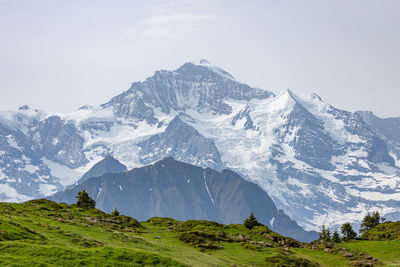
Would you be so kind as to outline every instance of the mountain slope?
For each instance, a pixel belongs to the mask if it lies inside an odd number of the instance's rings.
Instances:
[[[267,193],[258,186],[243,179],[237,174],[228,170],[218,172],[211,169],[204,169],[167,158],[154,164],[129,171],[121,173],[104,174],[103,176],[89,179],[85,182],[63,192],[62,191],[49,198],[57,202],[75,203],[78,191],[86,190],[96,201],[96,207],[106,212],[110,212],[116,208],[122,213],[145,221],[151,217],[170,217],[179,220],[198,219],[215,221],[226,224],[241,223],[253,212],[260,222],[273,229],[277,228],[282,235],[288,233],[292,237],[306,242],[318,238],[315,232],[306,232],[284,214],[278,211],[275,205]]]

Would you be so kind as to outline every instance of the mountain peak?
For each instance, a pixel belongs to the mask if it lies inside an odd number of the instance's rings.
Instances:
[[[80,107],[79,106],[78,110],[90,110],[96,108],[94,106],[90,105],[84,105]]]
[[[210,140],[201,135],[195,128],[181,120],[179,116],[175,116],[163,133],[150,137],[149,139],[138,144],[141,149],[139,153],[139,158],[142,163],[150,163],[163,159],[169,161],[168,157],[172,157],[176,160],[184,161],[194,163],[199,166],[206,166],[218,170],[222,167],[221,156],[213,141]]]
[[[28,110],[31,108],[27,105],[24,105],[20,107],[19,106],[18,110]]]
[[[311,99],[315,99],[321,101],[323,101],[321,97],[318,95],[314,93],[311,95]]]
[[[283,94],[289,95],[287,96],[291,98],[295,101],[298,102],[299,97],[290,89],[289,88],[285,90],[284,90]]]
[[[374,113],[373,111],[363,110],[359,110],[361,111],[356,111],[356,113],[358,113],[364,117],[377,117]]]
[[[201,59],[200,62],[200,64],[206,64],[210,65],[211,63],[205,59]]]
[[[31,107],[27,105],[24,105],[20,107],[19,106],[18,111],[24,111],[37,112],[40,110],[32,108]]]
[[[102,108],[112,106],[117,115],[123,117],[129,117],[141,120],[156,121],[152,107],[160,108],[162,112],[169,114],[171,110],[186,112],[187,109],[195,109],[200,112],[205,112],[209,111],[220,114],[230,114],[232,108],[225,100],[232,99],[237,100],[266,99],[274,95],[272,93],[263,89],[254,88],[242,83],[236,82],[232,75],[218,67],[210,64],[205,60],[201,60],[200,64],[190,63],[186,63],[174,71],[157,71],[154,76],[148,78],[143,82],[133,83],[130,89],[112,99],[107,103],[103,104]]]
[[[202,79],[205,77],[213,77],[214,79],[217,77],[222,79],[235,81],[235,79],[231,74],[219,67],[210,63],[210,62],[204,59],[202,59],[199,64],[194,63],[190,62],[184,64],[174,72],[177,73],[182,74],[189,77],[197,77],[195,78],[201,77]]]
[[[80,184],[93,177],[97,177],[102,175],[106,173],[115,173],[122,172],[127,170],[126,166],[122,164],[116,159],[110,155],[106,155],[104,159],[98,162],[87,172],[84,175],[78,182],[78,184]]]
[[[296,97],[293,92],[289,89],[287,89],[282,91],[270,102],[269,111],[269,112],[273,112],[287,110],[291,110],[293,107],[297,102]]]
[[[186,164],[186,163],[175,160],[173,157],[169,156],[167,157],[166,157],[160,160],[155,162],[154,165],[160,165],[164,167],[165,165],[178,164]],[[171,167],[170,165],[169,167]]]

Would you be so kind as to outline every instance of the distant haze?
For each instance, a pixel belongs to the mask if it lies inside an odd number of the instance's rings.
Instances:
[[[70,112],[85,104],[98,105],[129,88],[131,82],[143,80],[159,69],[174,70],[187,61],[197,62],[204,58],[228,71],[238,80],[253,86],[276,92],[288,88],[299,94],[316,93],[332,105],[347,110],[371,110],[381,117],[400,116],[399,100],[400,96],[400,15],[400,0],[338,0],[234,1],[230,0],[144,1],[119,0],[113,1],[89,0],[84,1],[40,0],[0,0],[0,110],[15,109],[25,104],[50,112]]]

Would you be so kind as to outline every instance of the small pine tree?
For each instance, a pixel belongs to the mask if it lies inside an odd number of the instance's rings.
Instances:
[[[380,215],[378,211],[376,211],[372,213],[373,214],[367,213],[366,215],[363,219],[363,221],[361,225],[360,233],[364,233],[378,225],[380,223],[385,221],[386,220],[382,217]]]
[[[258,222],[256,218],[254,216],[252,211],[249,217],[245,219],[244,223],[243,223],[246,228],[251,229],[255,226],[262,225],[262,224]]]
[[[337,229],[336,228],[332,235],[332,241],[335,243],[340,243],[341,241],[341,239]]]
[[[343,236],[343,240],[345,241],[349,241],[357,237],[357,235],[352,228],[351,224],[348,222],[347,222],[342,225],[341,230]]]
[[[77,200],[76,204],[80,207],[85,208],[95,208],[96,203],[88,194],[85,190],[82,191],[77,193],[79,194],[76,196]]]
[[[115,217],[120,215],[119,211],[117,209],[116,207],[113,212],[110,214]]]
[[[324,224],[321,229],[321,232],[319,234],[319,240],[327,242],[330,242],[331,240],[331,233],[329,228],[327,228]]]

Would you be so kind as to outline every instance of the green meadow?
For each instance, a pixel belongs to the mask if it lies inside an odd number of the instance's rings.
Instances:
[[[183,222],[168,218],[152,218],[145,222],[139,222],[127,216],[114,216],[95,209],[87,208],[80,208],[75,205],[59,204],[44,199],[18,204],[0,203],[0,266],[169,266],[369,266],[378,265],[393,266],[400,265],[400,240],[382,241],[356,241],[338,244],[328,248],[323,243],[304,244],[277,234],[263,226],[256,226],[250,230],[242,225],[224,225],[207,221],[189,221]]]

